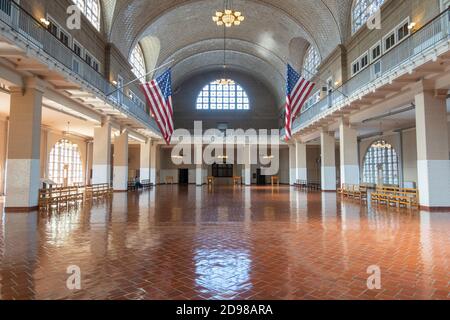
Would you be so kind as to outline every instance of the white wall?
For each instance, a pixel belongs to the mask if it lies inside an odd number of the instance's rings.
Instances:
[[[0,119],[0,195],[4,194],[5,172],[6,161],[7,149],[7,137],[8,125],[6,120],[4,120]]]

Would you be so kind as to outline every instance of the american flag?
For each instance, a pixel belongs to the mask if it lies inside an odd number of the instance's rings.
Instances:
[[[299,114],[302,108],[314,87],[316,85],[313,83],[308,81],[302,77],[288,64],[287,79],[287,90],[285,122],[286,141],[289,141],[292,137],[292,124],[297,115]]]
[[[171,70],[170,69],[160,76],[148,83],[143,84],[142,88],[149,104],[151,113],[155,120],[167,144],[170,144],[171,138],[174,132],[173,117],[171,74]]]

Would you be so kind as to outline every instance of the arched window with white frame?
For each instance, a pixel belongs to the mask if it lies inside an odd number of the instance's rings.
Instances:
[[[99,0],[74,0],[75,3],[81,11],[95,28],[100,31],[100,5]]]
[[[143,52],[141,47],[138,43],[132,51],[129,61],[132,67],[133,72],[139,80],[143,83],[146,81],[145,77],[146,73],[146,69],[144,57]]]
[[[250,110],[250,103],[249,98],[245,90],[241,86],[231,79],[221,79],[210,83],[203,88],[198,95],[196,103],[196,110],[231,111],[237,110],[238,111]]]
[[[352,9],[352,33],[354,33],[360,29],[363,25],[367,23],[368,19],[376,13],[381,7],[386,0],[355,0]]]
[[[49,156],[48,173],[48,178],[59,185],[70,186],[83,183],[83,172],[81,156],[78,145],[73,143],[67,139],[60,139],[54,146],[51,151]]]
[[[303,77],[308,80],[310,80],[313,76],[317,74],[318,70],[319,65],[320,67],[321,60],[320,56],[316,49],[311,45],[308,50],[305,56],[303,66],[304,71],[303,73]]]
[[[363,183],[382,185],[399,185],[399,170],[398,163],[399,161],[397,153],[392,145],[383,140],[380,140],[373,143],[368,149],[364,158],[363,169]]]

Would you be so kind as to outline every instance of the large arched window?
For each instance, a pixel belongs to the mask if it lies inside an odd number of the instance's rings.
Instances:
[[[197,110],[250,110],[250,104],[248,96],[241,86],[237,84],[232,80],[226,81],[230,84],[220,84],[220,79],[205,86],[199,94],[197,99],[196,106]]]
[[[139,44],[137,45],[136,45],[131,54],[129,61],[132,67],[132,70],[135,75],[139,78],[141,82],[145,82],[147,80],[145,79],[146,71],[145,62],[143,52]]]
[[[380,140],[372,144],[368,150],[364,158],[363,173],[363,177],[364,183],[391,185],[399,185],[399,180],[398,157],[396,152],[392,145],[382,140]]]
[[[316,49],[312,46],[310,46],[305,56],[303,67],[306,71],[304,73],[304,78],[308,80],[312,78],[318,71],[318,68],[321,62],[321,59]]]
[[[354,33],[360,29],[368,20],[371,16],[377,12],[383,4],[385,0],[355,0],[352,10],[352,32]]]
[[[73,0],[87,18],[97,30],[100,30],[100,5],[98,0]]]
[[[58,184],[69,186],[83,182],[83,176],[82,163],[78,145],[73,143],[66,139],[62,139],[55,144],[50,153],[49,162],[49,179]]]

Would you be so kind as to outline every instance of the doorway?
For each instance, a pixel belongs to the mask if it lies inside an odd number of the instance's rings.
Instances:
[[[182,185],[188,185],[189,183],[189,170],[187,169],[179,169],[179,184]]]
[[[257,169],[256,180],[257,180],[257,184],[258,186],[262,186],[266,185],[266,176],[261,174],[262,170],[261,169]]]

